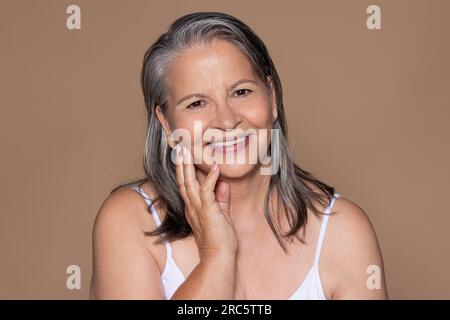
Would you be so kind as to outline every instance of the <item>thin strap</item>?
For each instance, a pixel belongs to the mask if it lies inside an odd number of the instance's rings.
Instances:
[[[315,266],[318,266],[319,261],[322,248],[324,239],[324,237],[328,222],[329,218],[329,214],[331,213],[335,200],[341,195],[335,192],[334,195],[331,200],[329,205],[325,210],[321,226],[318,240],[316,248],[314,263]]]
[[[161,225],[161,221],[158,213],[154,206],[152,205],[152,201],[145,191],[139,187],[134,186],[130,187],[130,188],[136,191],[140,194],[141,194],[150,209],[152,215],[158,227]],[[165,245],[167,253],[167,258],[171,258],[172,256],[172,250],[170,245],[168,241],[165,241]]]

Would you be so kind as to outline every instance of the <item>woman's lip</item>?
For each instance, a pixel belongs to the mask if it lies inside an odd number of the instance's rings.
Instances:
[[[232,139],[227,140],[217,141],[218,142],[224,143],[233,141],[238,140],[244,137],[246,138],[251,135],[250,134],[246,134],[248,135],[239,136]],[[213,142],[207,142],[206,145],[210,145],[216,141],[211,141]]]
[[[250,135],[246,135],[244,140],[240,142],[230,146],[226,146],[216,147],[212,146],[211,143],[208,143],[207,145],[208,147],[213,149],[216,151],[221,152],[225,154],[238,152],[247,147],[249,143],[250,138]],[[240,138],[235,139],[236,140]]]

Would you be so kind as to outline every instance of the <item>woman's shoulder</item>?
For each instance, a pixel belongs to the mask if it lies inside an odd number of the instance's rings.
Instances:
[[[336,199],[332,208],[332,218],[330,218],[329,227],[330,233],[334,233],[337,235],[346,233],[347,237],[340,237],[339,240],[344,241],[352,240],[353,241],[362,237],[367,238],[375,236],[374,228],[368,214],[367,214],[363,208],[353,201],[341,195],[339,195]]]
[[[368,228],[372,228],[371,222],[366,212],[356,203],[335,191],[334,196],[335,199],[331,209],[332,215],[330,216],[328,229],[333,229],[337,234],[341,234],[343,232],[346,234],[351,234],[355,236],[359,233],[366,233]],[[330,202],[324,204],[314,201],[315,208],[320,212],[324,212]],[[312,190],[319,194],[324,198],[330,198],[318,188],[313,187]],[[322,220],[321,216],[317,218],[317,219],[320,224]],[[329,230],[326,232],[329,233]]]
[[[125,232],[139,233],[145,231],[150,231],[156,228],[156,224],[149,212],[147,204],[145,201],[143,196],[129,187],[123,187],[109,194],[102,203],[95,219],[94,227],[94,231],[100,229],[115,229],[119,235]],[[150,199],[154,199],[154,192],[149,184],[141,186],[141,189],[144,190]]]
[[[324,265],[333,270],[334,280],[335,288],[344,288],[346,293],[351,292],[368,297],[372,295],[367,289],[366,282],[368,275],[368,269],[372,266],[378,267],[381,273],[384,274],[384,264],[380,248],[374,228],[369,216],[358,204],[347,198],[341,196],[336,199],[332,209],[332,215],[330,216],[324,243]]]
[[[160,255],[157,250],[160,246],[154,244],[153,237],[146,236],[145,232],[153,231],[157,226],[148,211],[147,205],[141,195],[131,188],[121,188],[108,195],[101,205],[96,217],[92,234],[93,254],[93,269],[92,288],[93,296],[98,296],[109,299],[114,299],[144,297],[148,298],[162,297],[163,295],[158,286],[160,282],[161,259],[157,259]]]

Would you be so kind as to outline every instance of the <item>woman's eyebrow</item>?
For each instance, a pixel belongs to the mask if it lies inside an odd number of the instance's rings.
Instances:
[[[176,103],[176,107],[177,106],[184,101],[191,98],[207,98],[207,95],[200,93],[192,93],[194,94],[190,94],[183,97]],[[246,82],[252,83],[256,85],[258,85],[258,82],[254,80],[250,79],[240,79],[232,85],[230,86],[230,90],[231,90],[243,83],[248,83]]]
[[[186,100],[194,97],[199,98],[207,98],[207,95],[200,93],[193,93],[195,94],[190,94],[186,96],[185,96],[179,100],[176,104],[177,107],[180,103],[181,103]]]
[[[233,84],[230,88],[230,90],[231,90],[243,83],[247,83],[248,82],[252,83],[256,85],[258,85],[258,82],[254,80],[250,79],[242,79],[240,80],[239,80]]]

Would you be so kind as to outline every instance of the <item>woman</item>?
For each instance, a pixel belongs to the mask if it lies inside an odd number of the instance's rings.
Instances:
[[[114,189],[100,208],[93,231],[94,268],[91,286],[91,298],[107,299],[387,299],[382,257],[373,228],[365,212],[355,204],[336,193],[334,188],[318,180],[294,164],[288,142],[280,79],[264,44],[248,26],[234,17],[221,13],[203,12],[180,17],[147,51],[142,69],[141,82],[148,114],[148,127],[144,159],[146,178]],[[237,155],[244,157],[244,162],[222,160]],[[269,162],[260,160],[265,151],[270,157]]]

